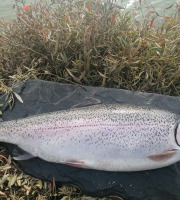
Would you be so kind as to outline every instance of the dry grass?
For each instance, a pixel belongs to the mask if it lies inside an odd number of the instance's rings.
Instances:
[[[180,7],[177,3],[177,12],[175,18],[168,18],[164,16],[158,17],[162,21],[161,26],[154,28],[154,18],[157,14],[153,11],[149,12],[142,21],[138,22],[132,17],[132,13],[123,11],[108,0],[104,5],[101,0],[91,0],[81,1],[73,0],[71,1],[59,1],[56,7],[42,2],[23,10],[16,4],[17,10],[17,18],[11,24],[7,23],[1,22],[0,27],[0,78],[6,84],[18,79],[25,80],[29,78],[34,78],[59,82],[63,82],[76,83],[85,85],[111,87],[132,90],[144,91],[177,96],[180,94],[180,41],[179,32],[180,28],[179,11]]]

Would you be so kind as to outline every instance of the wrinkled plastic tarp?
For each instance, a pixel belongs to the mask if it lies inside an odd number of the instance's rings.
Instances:
[[[180,200],[180,169],[180,163],[177,163],[168,167],[149,171],[135,172],[109,172],[94,170],[77,168],[61,164],[47,162],[38,158],[34,158],[26,161],[18,161],[19,166],[23,169],[24,172],[40,179],[48,181],[52,181],[54,176],[56,183],[76,184],[87,195],[102,197],[112,195],[119,196],[126,200]],[[24,103],[22,105],[19,101],[15,101],[15,105],[12,111],[6,109],[3,113],[3,120],[11,120],[25,117],[36,114],[71,108],[74,105],[85,102],[85,97],[92,97],[101,100],[102,103],[118,103],[123,104],[146,105],[169,110],[180,114],[180,98],[161,95],[129,91],[117,89],[110,89],[99,87],[82,87],[74,85],[57,83],[35,80],[30,80],[14,90],[23,98]],[[12,154],[13,145],[8,145],[8,146]]]

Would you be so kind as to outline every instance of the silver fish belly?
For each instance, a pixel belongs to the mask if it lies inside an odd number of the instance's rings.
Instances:
[[[16,144],[19,147],[33,156],[38,157],[50,162],[60,163],[78,167],[109,171],[137,171],[153,169],[164,167],[172,164],[180,160],[180,136],[179,115],[173,113],[168,111],[136,106],[113,104],[101,104],[92,106],[77,108],[33,116],[21,119],[3,122],[0,123],[0,141]],[[27,156],[20,156],[15,159],[26,159],[31,158]]]

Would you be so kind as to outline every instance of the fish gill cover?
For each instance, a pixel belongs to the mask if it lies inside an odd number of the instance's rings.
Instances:
[[[177,3],[167,6],[166,10],[176,8],[177,13],[173,16],[167,16],[166,13],[162,16],[154,9],[143,0],[138,2],[138,6],[144,3],[148,7],[148,11],[140,20],[135,17],[141,10],[127,11],[122,9],[121,5],[117,6],[117,1],[86,0],[82,1],[70,0],[66,1],[57,1],[50,4],[43,1],[32,5],[24,2],[16,1],[14,5],[17,12],[17,17],[11,21],[1,21],[0,26],[0,92],[6,96],[6,103],[1,105],[13,109],[15,99],[23,103],[23,99],[12,89],[30,78],[65,83],[74,83],[80,85],[111,87],[132,90],[179,96],[180,90],[180,59],[179,55],[180,51],[179,46],[179,13],[180,5]],[[55,192],[55,184],[46,183],[21,174],[21,171],[16,168],[14,164],[10,166],[11,158],[7,159],[8,154],[3,154],[7,157],[2,157],[7,164],[2,164],[2,177],[1,192],[2,198],[29,198],[46,199],[58,195],[62,198],[83,198],[77,189],[73,188],[61,189]],[[167,193],[163,193],[162,197],[168,197]]]

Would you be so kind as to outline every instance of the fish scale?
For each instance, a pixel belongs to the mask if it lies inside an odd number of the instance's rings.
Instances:
[[[0,141],[16,144],[22,150],[14,159],[21,160],[29,159],[33,157],[38,157],[47,161],[52,162],[60,163],[77,167],[109,171],[136,171],[152,169],[168,166],[180,160],[180,148],[178,144],[180,137],[179,121],[180,117],[176,114],[169,111],[152,108],[137,106],[114,104],[100,104],[86,107],[79,107],[71,109],[37,115],[21,119],[3,122],[0,123]]]

